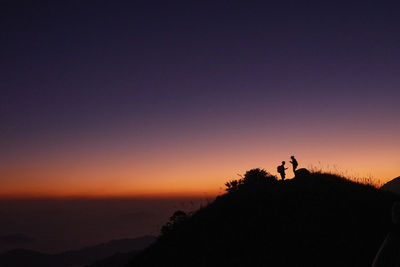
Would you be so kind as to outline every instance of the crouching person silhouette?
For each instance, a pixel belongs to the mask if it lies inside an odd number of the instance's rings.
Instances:
[[[395,202],[392,207],[392,215],[393,227],[382,244],[373,262],[372,267],[395,267],[400,266],[400,202]]]
[[[281,175],[281,179],[284,180],[285,178],[285,170],[287,170],[287,168],[285,168],[285,161],[282,161],[282,164],[277,167],[277,172]]]

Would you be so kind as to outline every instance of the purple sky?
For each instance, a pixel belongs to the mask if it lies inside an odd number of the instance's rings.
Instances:
[[[29,165],[28,171],[39,178],[51,164],[64,164],[70,157],[95,162],[97,153],[119,154],[118,160],[136,158],[151,152],[159,159],[175,153],[174,148],[184,143],[182,150],[200,154],[199,147],[218,147],[218,153],[211,153],[215,161],[230,157],[232,144],[255,148],[255,143],[247,145],[249,140],[269,140],[278,155],[300,154],[310,165],[320,159],[335,163],[355,157],[348,152],[371,147],[364,155],[373,155],[390,165],[377,169],[373,166],[374,158],[365,166],[358,161],[351,162],[357,172],[369,172],[381,179],[389,179],[400,173],[398,157],[394,159],[400,125],[399,91],[400,69],[400,6],[399,2],[354,1],[87,1],[8,1],[0,3],[1,86],[0,111],[0,176],[4,178],[1,187],[14,193],[26,192],[10,185],[10,179],[26,184],[31,178],[9,167]],[[310,157],[307,147],[314,146],[326,151],[327,142],[344,150],[335,152],[332,158],[316,149]],[[226,162],[233,174],[249,165],[238,160]],[[161,165],[149,155],[145,164]],[[205,165],[208,174],[216,171],[218,167]],[[224,166],[217,174],[231,175]],[[230,132],[231,141],[219,146]],[[85,175],[96,177],[97,173],[86,170]],[[77,152],[81,148],[91,150],[88,154]],[[178,157],[171,165],[184,162]],[[288,138],[284,144],[273,140]],[[49,159],[46,164],[39,159]],[[272,164],[280,161],[278,156]],[[83,174],[79,181],[86,179]]]

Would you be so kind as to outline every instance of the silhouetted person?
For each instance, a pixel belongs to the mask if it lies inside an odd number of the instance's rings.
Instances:
[[[277,170],[280,175],[281,175],[281,179],[284,180],[285,178],[285,170],[287,170],[287,168],[285,168],[285,161],[282,161],[282,164],[277,167]]]
[[[395,202],[392,207],[392,217],[393,225],[392,229],[389,233],[386,238],[383,242],[373,262],[372,267],[393,267],[400,266],[400,202]]]
[[[298,166],[298,163],[294,156],[291,156],[291,160],[290,163],[292,164],[293,170],[294,175]]]

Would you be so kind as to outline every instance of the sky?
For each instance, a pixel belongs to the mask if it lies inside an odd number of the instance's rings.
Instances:
[[[276,165],[295,154],[300,167],[322,169],[360,177],[372,177],[381,184],[400,175],[399,139],[400,121],[400,16],[400,4],[392,1],[116,1],[17,1],[5,0],[0,5],[0,198],[52,197],[105,197],[204,196],[222,193],[226,180],[235,179],[249,169],[259,167],[276,175]]]

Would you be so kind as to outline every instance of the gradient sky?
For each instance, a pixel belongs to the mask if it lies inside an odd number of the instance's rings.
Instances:
[[[400,3],[379,1],[95,1],[9,1],[0,2],[0,126],[0,197],[59,196],[149,196],[206,195],[221,192],[224,182],[253,167],[262,167],[276,175],[276,166],[294,153],[302,167],[314,166],[357,176],[373,176],[381,182],[400,176],[400,89]]]

